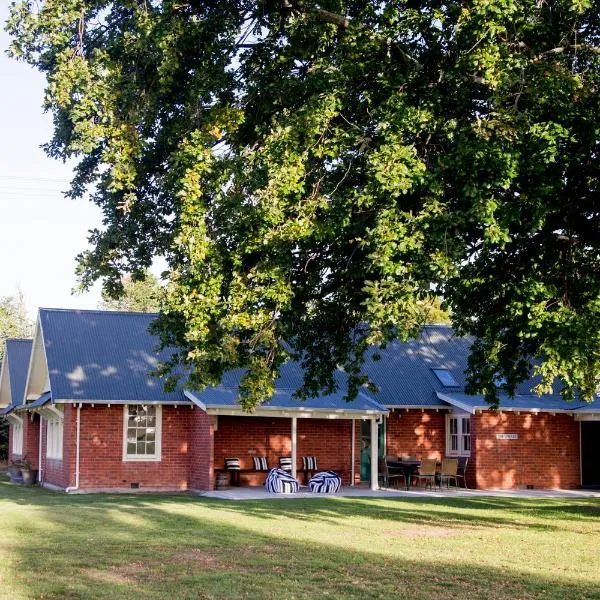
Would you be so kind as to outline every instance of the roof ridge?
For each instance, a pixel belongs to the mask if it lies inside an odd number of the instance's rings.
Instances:
[[[40,307],[38,311],[51,312],[80,313],[106,314],[117,315],[128,315],[159,316],[159,313],[155,312],[130,311],[118,310],[90,309],[66,308],[56,308]]]

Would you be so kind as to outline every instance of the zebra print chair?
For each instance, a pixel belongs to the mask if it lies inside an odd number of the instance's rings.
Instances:
[[[266,491],[271,493],[290,494],[298,492],[299,488],[299,482],[288,473],[281,469],[275,468],[270,470],[266,478],[265,487]]]
[[[340,476],[335,471],[322,471],[317,473],[309,480],[308,485],[311,492],[316,493],[335,493],[340,490],[342,481]]]

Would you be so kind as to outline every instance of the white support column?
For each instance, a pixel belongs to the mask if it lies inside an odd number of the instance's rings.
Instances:
[[[355,447],[356,443],[355,436],[355,426],[356,420],[352,418],[352,431],[351,442],[352,446],[351,455],[351,486],[355,486]]]
[[[378,443],[378,429],[377,418],[371,418],[371,474],[370,489],[374,491],[379,489],[378,482],[378,458],[379,454]]]
[[[292,472],[291,470],[292,477],[296,478],[297,474],[297,470],[296,466],[297,460],[297,417],[292,417],[291,430],[291,450]]]

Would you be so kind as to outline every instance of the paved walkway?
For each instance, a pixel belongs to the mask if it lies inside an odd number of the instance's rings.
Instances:
[[[383,498],[390,497],[394,498],[403,497],[487,497],[528,498],[600,498],[600,490],[540,490],[470,490],[450,488],[446,488],[431,490],[413,489],[409,491],[393,489],[384,489],[372,491],[368,488],[359,486],[353,487],[348,486],[342,488],[337,494],[316,494],[309,492],[304,486],[297,494],[275,494],[266,492],[263,487],[249,487],[231,488],[200,493],[206,497],[238,501],[243,500],[316,498],[329,497],[368,497]]]

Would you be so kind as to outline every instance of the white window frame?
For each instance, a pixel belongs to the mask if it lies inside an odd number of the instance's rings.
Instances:
[[[157,462],[161,460],[162,434],[162,405],[148,404],[147,406],[151,406],[156,409],[155,442],[155,451],[154,455],[148,455],[128,454],[127,450],[128,440],[128,431],[129,407],[142,406],[146,406],[142,402],[141,404],[130,404],[124,405],[123,416],[123,462]]]
[[[59,417],[54,417],[56,418],[47,419],[46,440],[46,457],[50,459],[62,460],[63,454],[64,420]]]
[[[471,415],[467,413],[451,413],[446,415],[446,456],[462,456],[471,457],[472,442],[471,425]],[[453,435],[457,436],[457,449],[452,449],[452,439]],[[452,421],[456,421],[456,433],[452,434]],[[464,448],[468,445],[468,449]]]
[[[23,423],[22,421],[19,423],[13,422],[12,427],[12,454],[22,456],[23,452]]]

